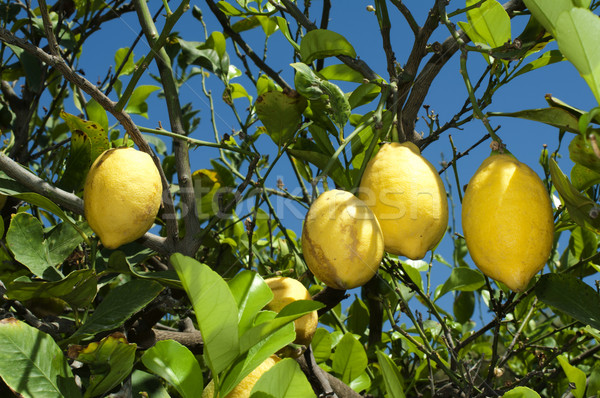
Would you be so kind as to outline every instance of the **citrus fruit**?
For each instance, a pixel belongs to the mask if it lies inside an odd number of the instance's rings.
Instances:
[[[374,276],[378,269],[384,253],[383,246],[383,237],[379,223],[373,213],[360,199],[348,192],[335,189],[323,193],[313,202],[305,218],[302,233],[302,247],[305,261],[312,273],[329,287],[342,290],[355,288],[364,284]]]
[[[94,161],[87,175],[84,190],[84,210],[87,221],[92,229],[99,237],[103,245],[110,249],[114,249],[122,245],[133,241],[144,235],[153,224],[161,203],[162,189],[161,177],[150,155],[132,148],[120,148],[106,150]]]
[[[302,283],[295,279],[287,277],[275,277],[264,280],[272,291],[274,295],[273,299],[265,308],[275,312],[279,312],[287,305],[297,300],[311,300],[311,295]],[[294,321],[296,334],[296,338],[293,342],[297,344],[309,345],[317,328],[318,322],[318,315],[316,310],[299,318]]]
[[[264,361],[255,369],[250,373],[231,391],[223,398],[249,398],[253,387],[262,375],[280,361],[280,358],[275,355],[272,355]],[[214,383],[212,379],[206,386],[202,393],[201,398],[214,398]]]
[[[491,155],[483,162],[469,182],[462,203],[462,221],[464,237],[471,257],[479,269],[487,276],[506,285],[515,292],[524,290],[533,276],[542,269],[550,254],[554,238],[553,212],[548,192],[537,174],[525,164],[508,154]]]
[[[419,148],[411,142],[384,144],[368,163],[361,181],[358,197],[367,204],[379,220],[383,233],[386,251],[392,254],[400,255],[414,260],[423,258],[427,252],[436,246],[443,236],[447,228],[448,214],[447,195],[442,181],[432,164],[421,156]]]

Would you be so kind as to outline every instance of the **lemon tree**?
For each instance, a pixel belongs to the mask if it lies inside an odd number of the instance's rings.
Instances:
[[[243,0],[169,1],[22,1],[0,0],[0,390],[0,397],[377,397],[591,397],[600,395],[600,51],[600,1],[591,0],[340,1]]]

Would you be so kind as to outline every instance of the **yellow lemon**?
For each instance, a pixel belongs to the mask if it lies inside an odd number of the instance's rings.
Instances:
[[[108,149],[98,157],[92,165],[86,178],[84,189],[84,206],[85,216],[89,225],[98,236],[105,247],[112,249],[133,241],[144,235],[152,226],[161,203],[162,189],[162,182],[158,171],[150,155],[132,148]]]
[[[350,289],[361,286],[371,279],[377,271],[384,253],[383,246],[383,237],[379,223],[369,208],[360,200],[349,192],[338,190],[331,190],[320,195],[312,204],[305,218],[302,234],[302,248],[306,263],[315,276],[330,287],[341,290]]]
[[[462,223],[465,240],[472,259],[479,269],[490,278],[505,284],[514,291],[523,291],[533,276],[542,269],[550,254],[554,237],[553,213],[549,195],[541,180],[533,170],[510,155],[491,155],[480,166],[468,184],[462,203]]]
[[[249,398],[253,387],[262,375],[280,361],[280,358],[275,355],[272,355],[264,361],[241,381],[234,389],[227,394],[224,398]],[[202,394],[201,398],[218,398],[214,396],[214,383],[212,379],[206,386]]]
[[[442,181],[432,164],[421,156],[419,148],[411,142],[391,143],[383,145],[375,156],[368,163],[361,181],[358,197],[368,205],[376,216],[381,226],[385,242],[385,250],[390,253],[407,257],[414,260],[423,258],[427,252],[436,246],[443,236],[447,228],[448,214],[447,195]]]
[[[285,306],[297,300],[311,300],[311,295],[302,283],[295,279],[287,277],[275,277],[264,280],[272,291],[274,295],[273,299],[265,308],[272,311],[277,312],[281,311]],[[317,328],[318,322],[318,315],[316,310],[294,321],[295,327],[296,335],[295,344],[309,345]]]

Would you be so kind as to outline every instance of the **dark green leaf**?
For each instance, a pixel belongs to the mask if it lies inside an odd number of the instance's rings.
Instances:
[[[316,59],[317,59],[341,55],[345,55],[355,59],[356,55],[356,52],[350,43],[341,35],[335,32],[323,29],[316,29],[308,32],[302,39],[300,46],[300,54],[304,63],[309,64]]]
[[[436,299],[453,290],[464,291],[474,291],[484,286],[485,284],[485,279],[482,273],[477,270],[465,267],[457,267],[452,269],[452,272],[450,276],[446,281]]]
[[[520,75],[548,65],[552,64],[566,60],[566,59],[559,50],[552,50],[544,53],[537,59],[527,64],[520,69],[514,76],[515,77]]]
[[[475,304],[475,296],[473,292],[467,291],[460,291],[455,297],[453,306],[453,310],[455,317],[456,321],[462,324],[470,320],[474,312]]]
[[[98,343],[94,342],[85,347],[79,346],[71,346],[68,354],[78,361],[86,364],[90,370],[91,376],[85,393],[85,397],[90,397],[102,395],[111,390],[122,382],[132,371],[136,350],[136,344],[129,344],[122,333],[115,333],[104,338]]]
[[[96,295],[97,283],[96,275],[94,271],[90,269],[88,270],[77,270],[72,272],[63,279],[56,282],[43,282],[37,281],[31,282],[17,281],[13,281],[7,284],[7,296],[13,299],[21,301],[25,301],[36,298],[57,298],[65,301],[75,308],[79,307],[86,308],[92,301]]]
[[[576,135],[569,144],[569,154],[572,161],[585,167],[597,173],[600,172],[600,159],[594,149],[590,137],[584,137],[581,135]],[[590,134],[593,134],[596,140],[600,139],[600,134],[594,132]]]
[[[587,325],[600,329],[600,296],[591,286],[571,275],[565,274],[546,274],[541,276],[535,288],[536,296],[543,302]]]
[[[74,333],[73,337],[79,339],[102,332],[111,330],[120,326],[134,314],[143,308],[156,298],[163,288],[159,283],[153,281],[140,279],[135,279],[111,290],[84,324]]]
[[[582,191],[592,186],[600,183],[600,174],[580,164],[575,163],[571,170],[571,182],[577,191]]]
[[[491,112],[486,115],[489,116],[498,116],[513,117],[540,122],[568,131],[575,134],[579,133],[578,118],[572,117],[574,116],[562,108],[549,107],[551,108],[545,108],[525,110],[516,112]]]

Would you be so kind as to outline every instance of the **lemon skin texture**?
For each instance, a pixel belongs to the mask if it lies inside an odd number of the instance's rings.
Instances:
[[[491,155],[482,163],[468,184],[462,203],[462,218],[463,232],[470,255],[476,265],[485,275],[504,284],[514,291],[523,291],[533,276],[542,269],[550,255],[554,237],[553,211],[548,193],[541,180],[533,170],[509,154]]]
[[[249,398],[253,387],[262,375],[280,361],[281,359],[275,355],[272,355],[264,361],[241,381],[234,389],[227,394],[224,398]],[[206,386],[203,391],[201,398],[214,398],[214,383],[212,379]]]
[[[349,289],[364,285],[368,281],[376,274],[384,253],[383,236],[378,220],[364,203],[355,196],[348,192],[339,190],[330,190],[320,195],[312,204],[306,216],[303,227],[301,241],[305,261],[312,273],[329,287],[342,290]]]
[[[150,155],[132,148],[108,149],[98,157],[92,165],[88,173],[84,187],[84,212],[88,223],[106,248],[115,249],[122,245],[133,241],[144,235],[152,226],[161,204],[162,184],[159,173]]]
[[[413,260],[422,259],[428,251],[435,247],[442,238],[447,228],[448,220],[448,212],[447,195],[442,181],[432,164],[421,156],[419,148],[411,142],[384,144],[367,165],[361,181],[358,197],[368,205],[376,216],[381,226],[385,242],[385,251],[392,254],[403,256]]]
[[[265,280],[266,284],[270,287],[274,295],[273,299],[265,308],[275,312],[279,312],[287,305],[298,300],[311,300],[311,295],[303,284],[294,278],[284,277],[273,277]],[[318,322],[318,314],[316,310],[299,318],[294,321],[296,334],[295,344],[309,345],[317,328]]]

